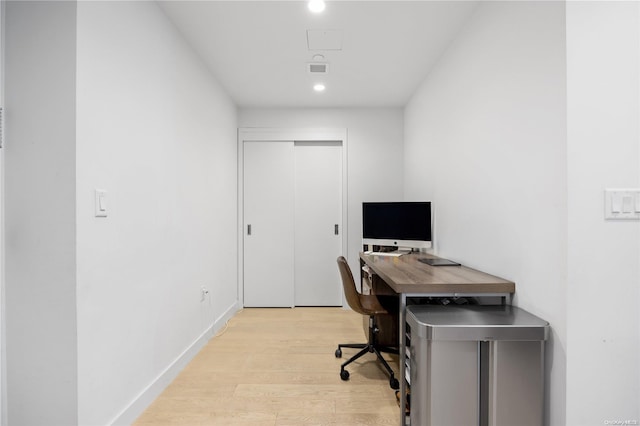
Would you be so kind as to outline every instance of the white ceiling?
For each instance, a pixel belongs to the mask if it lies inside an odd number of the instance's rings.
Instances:
[[[160,1],[161,7],[207,64],[217,79],[240,107],[396,107],[405,105],[441,54],[463,25],[474,9],[476,2],[458,1],[329,1],[323,14],[314,15],[307,9],[305,1],[201,1]],[[342,50],[309,51],[307,43],[307,30],[342,30]],[[329,73],[321,78],[308,74],[307,65],[317,53],[323,54],[329,66]],[[324,93],[315,93],[311,88],[316,81],[323,81],[327,87]]]

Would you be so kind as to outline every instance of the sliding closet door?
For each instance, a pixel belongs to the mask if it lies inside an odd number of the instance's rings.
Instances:
[[[342,306],[342,288],[336,261],[342,250],[342,144],[338,142],[296,142],[295,147],[295,306]]]
[[[294,218],[294,142],[251,142],[245,141],[243,146],[244,174],[244,307],[292,307],[294,303],[294,234],[293,230]]]

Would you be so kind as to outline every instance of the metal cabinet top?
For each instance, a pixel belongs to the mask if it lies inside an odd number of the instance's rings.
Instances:
[[[534,315],[518,307],[507,305],[468,305],[458,306],[419,305],[407,307],[406,320],[413,333],[417,333],[417,337],[429,340],[469,341],[542,341],[547,339],[549,330],[549,323]]]

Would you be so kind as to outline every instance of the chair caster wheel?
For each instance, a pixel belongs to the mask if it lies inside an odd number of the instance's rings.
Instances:
[[[345,381],[349,379],[349,372],[345,370],[343,370],[340,372],[340,376],[343,381]]]
[[[395,390],[399,389],[400,387],[399,382],[395,377],[391,377],[389,383],[391,388]]]
[[[335,352],[335,357],[337,358],[341,358],[342,356],[342,352],[340,348],[338,348]]]

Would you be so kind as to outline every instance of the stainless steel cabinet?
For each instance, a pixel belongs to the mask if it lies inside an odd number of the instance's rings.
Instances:
[[[406,377],[410,386],[410,425],[431,426],[454,425],[458,426],[473,425],[542,425],[544,413],[544,342],[547,338],[549,327],[547,322],[519,308],[507,305],[493,306],[408,306],[406,320],[408,346],[405,353]]]

